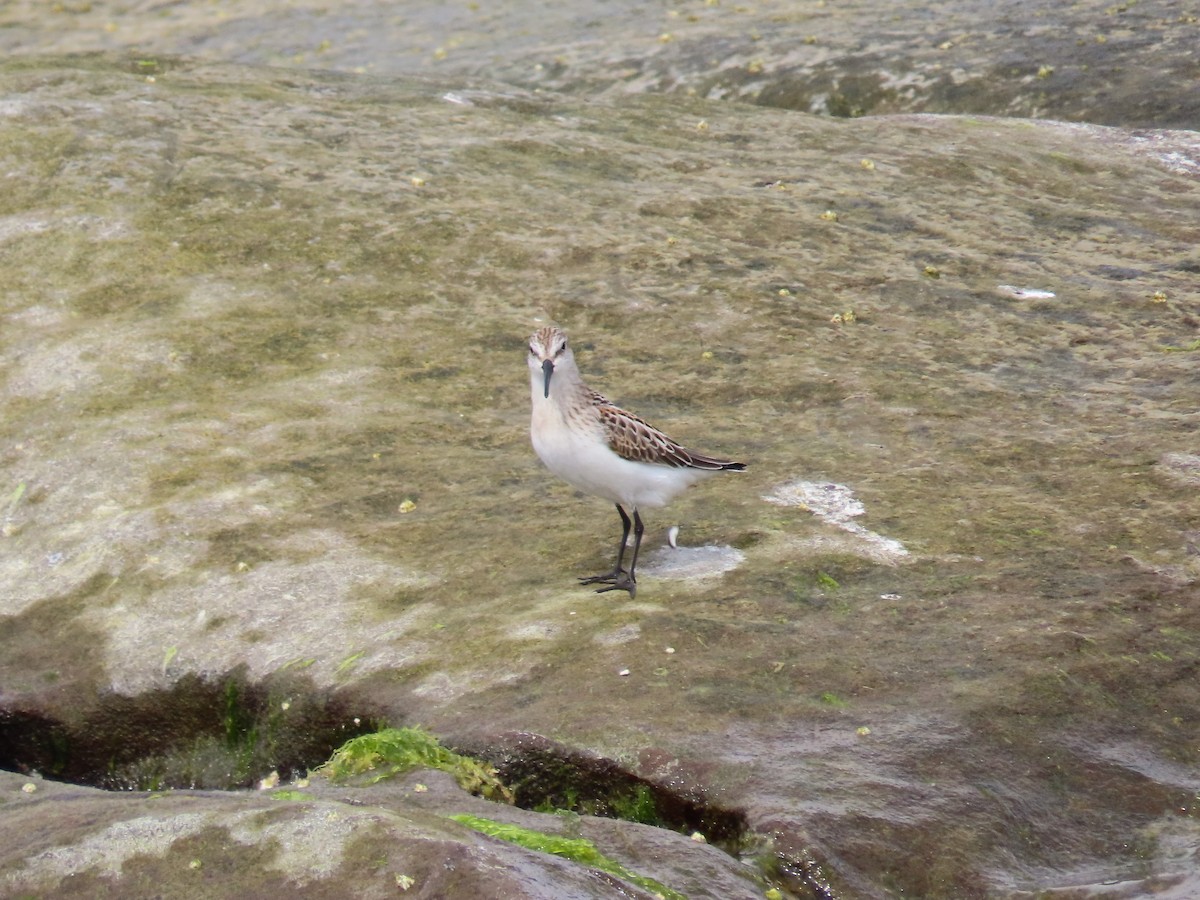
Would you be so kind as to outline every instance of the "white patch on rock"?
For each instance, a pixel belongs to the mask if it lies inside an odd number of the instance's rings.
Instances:
[[[821,520],[855,536],[861,548],[854,550],[875,560],[894,563],[910,554],[901,542],[872,532],[851,520],[865,513],[865,507],[854,495],[849,487],[834,483],[819,483],[804,481],[794,481],[779,486],[772,493],[762,496],[765,501],[781,506],[798,506],[807,509]]]
[[[106,877],[118,877],[125,862],[135,856],[164,857],[177,840],[194,835],[212,822],[212,816],[200,813],[188,813],[168,816],[146,816],[117,822],[70,845],[48,849],[25,860],[24,869],[18,873],[24,883],[31,878],[41,882],[54,882],[86,872]]]
[[[1012,296],[1019,299],[1051,299],[1056,297],[1055,293],[1047,290],[1028,288],[1023,288],[1005,284],[997,287],[999,292]]]
[[[557,637],[561,632],[561,626],[548,622],[533,622],[517,627],[508,632],[507,637],[516,640],[550,640]]]
[[[346,846],[353,835],[362,833],[364,826],[385,821],[383,814],[372,811],[346,813],[344,809],[319,805],[310,808],[297,818],[282,819],[272,811],[257,810],[238,814],[229,830],[232,837],[240,844],[251,846],[273,845],[280,850],[266,867],[285,874],[289,880],[301,885],[330,878],[342,864]]]
[[[1180,452],[1170,452],[1163,455],[1159,461],[1159,465],[1167,477],[1175,483],[1186,486],[1200,486],[1200,455]]]
[[[645,559],[645,563],[639,566],[639,573],[661,578],[694,579],[717,576],[738,567],[746,558],[743,552],[727,545],[706,545],[697,547],[660,548],[650,552]]]
[[[535,665],[531,659],[506,670],[477,670],[451,673],[443,671],[431,674],[411,690],[414,695],[430,700],[447,703],[466,695],[485,691],[520,680]]]
[[[399,565],[373,558],[336,533],[317,530],[293,535],[279,549],[281,558],[206,579],[186,587],[172,586],[151,597],[132,596],[109,604],[91,606],[80,618],[106,635],[105,656],[113,690],[131,695],[160,685],[181,671],[222,672],[248,662],[252,676],[263,677],[286,666],[299,666],[318,683],[326,685],[382,669],[401,669],[425,659],[430,649],[424,641],[413,639],[436,613],[433,604],[416,603],[397,615],[382,616],[377,607],[377,596],[397,588],[421,588],[432,581]],[[174,647],[170,666],[163,672],[163,653]]]
[[[258,846],[272,841],[279,853],[265,865],[301,885],[329,878],[341,864],[349,838],[374,825],[396,828],[395,818],[372,810],[355,810],[342,805],[315,803],[293,818],[281,820],[274,810],[256,809],[238,812],[215,810],[205,812],[142,817],[115,822],[69,846],[51,848],[26,859],[22,869],[9,874],[9,883],[49,890],[57,883],[84,873],[113,878],[119,877],[125,863],[136,857],[166,857],[176,842],[194,836],[209,827],[225,828],[238,844]]]
[[[635,622],[620,627],[612,631],[597,634],[592,638],[593,642],[605,646],[618,646],[639,639],[641,635],[641,626]]]

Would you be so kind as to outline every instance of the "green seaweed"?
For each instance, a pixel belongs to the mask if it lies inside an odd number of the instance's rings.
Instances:
[[[659,827],[669,827],[660,818],[654,793],[646,785],[638,785],[628,794],[618,793],[609,799],[613,812],[618,819]]]
[[[273,799],[283,801],[309,801],[317,799],[315,795],[307,792],[291,789],[281,789],[272,792],[269,796]]]
[[[433,735],[418,727],[389,728],[354,738],[344,744],[316,771],[325,774],[334,782],[369,775],[365,784],[373,784],[418,768],[433,768],[450,773],[466,791],[511,804],[514,800],[512,791],[497,778],[495,769],[483,762],[457,754],[443,747]]]
[[[830,575],[823,571],[817,571],[816,580],[819,586],[827,590],[836,590],[840,588],[839,582]]]
[[[647,786],[639,785],[629,789],[615,788],[595,796],[581,797],[579,787],[568,785],[554,791],[532,807],[535,811],[559,815],[587,815],[618,819],[663,828],[674,828],[675,826],[660,816],[654,792]]]
[[[1200,340],[1196,340],[1185,345],[1179,346],[1169,346],[1162,348],[1164,352],[1193,352],[1200,351]]]
[[[591,841],[581,838],[568,838],[551,835],[525,828],[467,814],[459,814],[448,817],[455,821],[489,836],[498,838],[528,849],[550,854],[592,867],[630,882],[667,900],[686,900],[686,896],[663,885],[654,879],[636,874],[615,861],[603,855]]]

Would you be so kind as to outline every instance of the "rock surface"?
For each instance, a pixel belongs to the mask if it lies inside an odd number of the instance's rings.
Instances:
[[[21,2],[4,7],[0,72],[0,391],[0,742],[5,765],[65,777],[178,778],[200,785],[249,782],[219,760],[222,735],[258,730],[257,762],[301,770],[370,720],[418,721],[462,747],[502,760],[513,732],[543,734],[696,802],[736,810],[784,862],[815,860],[835,896],[1092,896],[1193,896],[1200,888],[1196,481],[1200,321],[1200,135],[977,115],[812,116],[811,85],[786,102],[731,74],[753,48],[797,44],[774,89],[827,75],[802,49],[861,37],[862,54],[923,61],[922,88],[901,108],[1197,127],[1180,42],[1197,29],[1173,4],[1002,6],[1009,34],[1077,34],[1007,95],[979,105],[934,102],[933,55],[972,51],[983,75],[1008,66],[994,39],[961,40],[985,14],[966,3],[940,13],[949,38],[863,3],[783,8],[675,7],[562,30],[512,6],[434,14],[405,8],[406,28],[377,28],[382,6],[335,14],[311,4],[199,22],[199,5],[63,8],[52,16]],[[432,859],[461,859],[466,891],[484,892],[487,865],[509,866],[525,896],[607,896],[636,890],[472,835],[407,797],[384,813],[329,798],[282,805],[259,794],[105,795],[19,776],[2,781],[8,808],[21,813],[2,870],[14,890],[147,893],[163,879],[213,878],[216,892],[321,891],[358,871],[364,896],[407,874],[440,896]],[[691,446],[747,460],[748,473],[710,481],[647,522],[650,559],[636,603],[575,588],[573,577],[605,566],[615,537],[612,510],[549,480],[528,448],[524,337],[549,318],[567,327],[589,382]],[[1162,65],[1143,119],[1113,98],[1145,92],[1140,69],[1114,65],[1111,90],[1051,91],[1086,44]],[[686,839],[664,831],[659,881],[697,897]],[[672,565],[666,528],[681,522],[680,543],[737,566]],[[341,862],[279,861],[326,838],[346,850]],[[642,843],[646,826],[603,822],[617,845]],[[233,849],[224,864],[201,853],[209,838]],[[362,830],[324,834],[330,814]],[[718,54],[738,15],[748,32]],[[783,886],[819,896],[818,878]],[[249,887],[217,866],[256,872]],[[83,877],[57,882],[69,857]],[[849,112],[894,111],[896,98]]]
[[[486,836],[448,817],[469,814],[588,841],[646,878],[666,867],[673,876],[687,868],[693,873],[680,887],[690,897],[751,900],[762,895],[741,864],[720,850],[663,829],[583,816],[568,820],[497,805],[465,794],[445,773],[424,771],[392,784],[341,789],[317,777],[303,789],[245,793],[178,791],[154,794],[119,794],[0,772],[0,890],[3,896],[95,897],[104,895],[179,897],[364,897],[595,898],[621,896],[649,900],[656,895],[593,868]]]

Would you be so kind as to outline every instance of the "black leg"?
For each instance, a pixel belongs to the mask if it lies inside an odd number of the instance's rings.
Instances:
[[[637,560],[644,529],[643,523],[638,511],[635,507],[634,512],[634,531],[635,539],[631,564],[629,570],[629,581],[636,584],[635,572]]]
[[[623,571],[622,566],[624,553],[626,548],[631,525],[629,516],[619,504],[616,506],[622,522],[623,531],[616,564],[613,574],[616,575]],[[636,508],[634,512],[636,519],[637,513]]]
[[[636,584],[633,575],[641,539],[644,528],[638,512],[635,508],[633,522],[619,503],[616,507],[621,518],[623,531],[615,568],[611,572],[595,576],[580,578],[580,585],[601,584],[606,585],[596,590],[600,593],[618,589],[627,590],[632,598],[636,591]],[[631,567],[627,573],[623,566],[623,560],[632,524],[635,535],[635,541]]]

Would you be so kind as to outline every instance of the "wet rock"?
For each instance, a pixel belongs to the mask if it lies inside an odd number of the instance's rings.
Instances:
[[[623,0],[607,3],[601,16],[591,4],[558,4],[551,9],[508,0],[453,9],[436,4],[359,3],[330,8],[323,4],[254,2],[240,4],[237,15],[214,17],[199,8],[173,7],[149,14],[104,3],[65,5],[49,11],[32,0],[7,4],[0,15],[0,49],[7,53],[105,51],[192,56],[243,63],[383,75],[416,74],[455,78],[480,77],[538,90],[565,91],[587,96],[667,92],[841,117],[916,112],[1033,117],[1133,127],[1200,128],[1200,98],[1186,87],[1194,78],[1195,14],[1168,0],[1115,3],[1103,0],[1074,3],[964,0],[932,6],[916,1],[812,3],[797,6],[693,2],[658,6]]]
[[[160,56],[34,56],[28,44],[0,65],[0,747],[5,767],[65,774],[89,722],[140,726],[112,737],[129,784],[162,774],[226,772],[228,738],[291,721],[289,758],[271,741],[235,743],[258,767],[304,769],[370,719],[416,722],[481,748],[513,731],[541,735],[650,785],[735,813],[812,897],[819,872],[843,895],[936,897],[1081,890],[1113,881],[1194,888],[1197,559],[1194,545],[1199,143],[1194,132],[907,114],[844,120],[689,96],[686,64],[676,86],[658,66],[688,63],[686,26],[618,50],[607,40],[548,51],[533,37],[512,65],[550,58],[521,85],[482,78],[486,60],[420,78],[315,72],[281,58],[267,18],[197,32],[186,3],[143,19],[135,40],[102,3],[24,19],[40,28],[47,49],[139,43],[162,28],[192,49],[292,68],[235,65]],[[522,341],[535,320],[568,326],[596,386],[682,439],[750,464],[745,477],[698,488],[652,524],[648,547],[683,522],[687,545],[737,548],[737,566],[702,578],[648,568],[636,603],[581,591],[573,577],[605,565],[611,551],[607,509],[546,481],[528,446]],[[279,860],[318,830],[320,804],[281,812],[255,794],[204,798],[232,820],[185,819],[193,796],[85,795],[104,808],[98,828],[152,817],[114,843],[32,807],[4,876],[57,845],[91,852],[81,892],[192,876],[188,848],[213,837],[233,850],[266,892],[297,872],[314,893],[333,875]],[[1018,91],[982,102],[977,110],[1086,118],[1108,106],[1054,87],[1075,63],[1021,60]],[[428,855],[381,849],[393,893],[408,860],[511,860],[456,827],[414,816]],[[820,519],[813,504],[779,505],[781,485],[844,485],[856,514]],[[1180,26],[1153,3],[1113,11],[1171,42]],[[159,734],[173,709],[200,735],[182,748]],[[362,828],[387,845],[393,818],[363,811]],[[213,689],[232,670],[248,688],[231,706]],[[40,869],[30,889],[69,889],[58,868]],[[673,833],[654,834],[682,867],[693,860]],[[847,113],[880,85],[860,70]],[[739,11],[694,12],[713,28]]]
[[[127,897],[175,896],[266,897],[284,891],[299,897],[546,897],[651,897],[655,895],[601,870],[480,834],[449,817],[463,814],[496,815],[494,805],[465,794],[442,772],[418,772],[401,783],[359,788],[335,787],[318,778],[301,786],[237,794],[199,791],[120,795],[0,772],[0,891],[6,895],[94,896],[109,893]],[[740,865],[725,854],[672,833],[633,824],[563,818],[509,809],[501,819],[552,834],[569,833],[587,839],[647,877],[678,875],[677,862],[687,857],[692,876],[683,887],[693,897],[755,898],[762,895]]]

